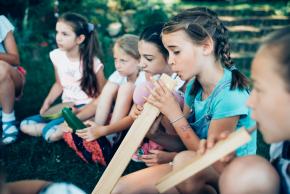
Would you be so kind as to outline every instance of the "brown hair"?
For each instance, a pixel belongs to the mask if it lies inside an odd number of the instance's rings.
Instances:
[[[268,35],[265,40],[261,47],[262,48],[267,46],[270,50],[271,48],[271,53],[276,59],[279,64],[278,71],[282,76],[283,80],[284,80],[287,87],[287,89],[290,93],[290,52],[289,54],[290,46],[290,27],[286,27],[286,28],[281,29],[274,32]]]
[[[248,89],[248,79],[235,67],[230,54],[230,47],[228,37],[228,30],[224,25],[215,12],[205,7],[198,7],[186,10],[171,18],[169,22],[164,25],[162,34],[166,34],[171,33],[180,30],[184,30],[187,35],[191,38],[193,42],[197,44],[201,44],[209,38],[213,39],[214,45],[214,53],[217,60],[220,60],[223,66],[232,72],[232,79],[230,88],[233,89],[237,88],[242,89]],[[200,83],[196,79],[191,93],[194,96],[200,87]]]
[[[82,89],[87,95],[91,97],[95,97],[99,94],[99,90],[95,73],[94,66],[94,59],[96,56],[101,57],[101,49],[99,45],[98,37],[96,29],[93,24],[89,24],[86,18],[79,14],[70,12],[67,12],[59,17],[58,21],[63,21],[68,24],[72,27],[77,36],[84,35],[85,39],[79,48],[80,55],[80,59],[82,63],[83,67],[83,75],[81,79],[81,83],[80,84]]]

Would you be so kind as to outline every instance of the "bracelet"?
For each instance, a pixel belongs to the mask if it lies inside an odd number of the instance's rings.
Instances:
[[[176,120],[170,121],[170,124],[172,124],[178,121],[183,118],[184,118],[184,117],[183,113],[182,115],[175,119]]]

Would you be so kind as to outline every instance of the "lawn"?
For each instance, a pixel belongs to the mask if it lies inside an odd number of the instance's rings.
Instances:
[[[7,181],[11,181],[25,179],[41,179],[53,181],[62,181],[71,182],[77,185],[89,193],[91,192],[102,174],[104,167],[92,164],[88,164],[83,161],[68,147],[64,141],[60,141],[55,143],[47,143],[41,138],[36,138],[25,136],[23,135],[17,143],[7,146],[1,148],[2,155],[3,159],[1,163],[6,173]],[[140,163],[131,162],[125,172],[126,173],[132,172],[138,169],[144,168],[144,164]]]

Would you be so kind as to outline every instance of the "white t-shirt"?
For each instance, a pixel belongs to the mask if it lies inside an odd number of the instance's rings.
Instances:
[[[116,70],[116,71],[111,74],[108,80],[113,83],[114,83],[118,85],[122,85],[126,83],[127,83],[127,77],[123,76]]]
[[[8,32],[13,31],[14,31],[14,27],[4,15],[0,15],[0,53],[6,53],[3,43],[3,42],[5,39],[8,33]]]
[[[110,76],[108,80],[113,83],[117,84],[118,85],[122,85],[128,82],[127,77],[123,76],[117,71],[113,72]],[[137,79],[136,79],[134,84],[137,85],[146,81],[145,73],[146,72],[142,71],[140,72],[139,73]]]
[[[56,49],[50,52],[50,58],[57,72],[56,72],[59,78],[61,84],[63,88],[62,101],[65,102],[73,102],[77,105],[83,104],[87,104],[92,101],[92,98],[90,97],[82,90],[80,85],[82,76],[82,66],[80,61],[73,61],[75,62],[70,61],[65,52],[59,49]],[[94,70],[96,74],[103,66],[103,65],[100,60],[96,57],[94,61]]]

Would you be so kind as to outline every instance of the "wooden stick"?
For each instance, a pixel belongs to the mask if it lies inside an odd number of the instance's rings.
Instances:
[[[204,155],[195,157],[189,164],[177,170],[171,172],[166,175],[157,183],[156,187],[160,193],[164,192],[173,187],[192,176],[213,164],[221,158],[227,155],[248,142],[251,138],[249,132],[252,132],[256,126],[248,130],[241,128],[234,132],[229,135],[226,139],[219,142],[211,149],[207,151]]]
[[[128,132],[106,169],[92,193],[95,194],[110,194],[118,180],[121,176],[130,161],[132,156],[144,138],[146,134],[149,130],[152,124],[160,112],[157,108],[148,103],[144,103],[144,108],[142,112],[134,122]],[[167,74],[163,74],[160,79],[165,83],[167,87],[171,90],[175,87],[176,81],[171,79]]]

